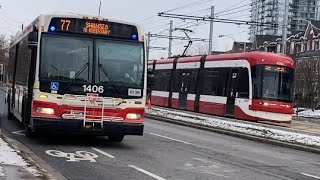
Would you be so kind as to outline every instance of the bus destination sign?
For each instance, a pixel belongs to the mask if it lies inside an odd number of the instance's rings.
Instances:
[[[121,38],[125,39],[138,40],[138,32],[136,27],[132,25],[130,25],[119,23],[91,19],[87,19],[65,18],[52,18],[52,19],[49,26],[48,32],[72,33],[89,34],[93,35],[106,36],[116,38]]]

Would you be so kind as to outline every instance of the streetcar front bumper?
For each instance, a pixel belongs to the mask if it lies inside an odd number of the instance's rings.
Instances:
[[[46,133],[55,133],[78,134],[87,134],[107,136],[135,135],[143,136],[144,125],[141,123],[137,124],[133,123],[113,122],[104,121],[102,127],[100,122],[88,122],[84,125],[83,120],[69,119],[57,119],[41,118],[33,117],[30,122],[31,130],[35,132]]]

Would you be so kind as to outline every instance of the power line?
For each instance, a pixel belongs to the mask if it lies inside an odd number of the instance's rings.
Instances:
[[[248,9],[243,9],[236,11],[224,14],[220,15],[219,16],[219,17],[229,15],[234,14],[245,11],[252,9],[250,8],[246,8]]]
[[[239,5],[247,1],[243,1],[243,0],[239,2],[232,6],[225,9],[221,11],[216,13],[215,15],[221,14],[221,13],[230,11],[234,9],[239,8],[239,7],[236,7]],[[242,6],[239,6],[241,7],[246,6],[251,4],[251,2]]]
[[[8,13],[3,9],[1,5],[0,6],[0,10],[2,10],[2,12],[0,11],[1,14],[11,20],[17,23],[22,24],[23,24],[23,22],[15,20],[15,19],[10,17]],[[3,12],[5,13],[2,13]]]
[[[190,20],[201,21],[211,21],[213,20],[214,22],[227,23],[241,25],[241,24],[248,25],[264,26],[268,26],[273,27],[279,26],[279,24],[269,23],[263,23],[252,21],[238,20],[232,19],[214,18],[208,17],[194,16],[175,14],[173,14],[161,12],[162,13],[158,13],[158,16],[165,17],[176,18],[186,20],[186,19]]]
[[[190,41],[188,40],[196,41],[200,41],[205,42],[209,41],[208,39],[198,38],[190,38],[190,39],[187,37],[176,36],[172,36],[172,39],[179,40],[185,40]],[[168,39],[171,38],[167,35],[157,34],[150,34],[150,37],[156,37],[162,39]]]
[[[196,1],[182,6],[175,8],[165,11],[163,12],[169,12],[177,10],[186,8],[192,6],[196,4],[202,4],[206,2],[213,1],[211,0],[198,0],[200,1]]]

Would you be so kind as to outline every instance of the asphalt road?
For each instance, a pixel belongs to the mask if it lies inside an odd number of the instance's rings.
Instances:
[[[21,142],[50,165],[52,167],[68,179],[87,179],[159,179],[157,180],[170,179],[192,180],[195,179],[212,179],[216,180],[223,179],[257,179],[261,180],[268,179],[320,179],[320,155],[316,154],[255,142],[234,137],[227,136],[152,120],[146,119],[144,136],[127,136],[122,143],[108,143],[104,137],[88,137],[59,135],[43,136],[30,139],[24,136],[22,129],[17,121],[13,120],[5,120],[3,130],[10,136]]]

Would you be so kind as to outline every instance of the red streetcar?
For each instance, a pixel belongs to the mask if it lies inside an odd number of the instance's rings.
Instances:
[[[268,121],[290,123],[292,118],[293,110],[293,84],[294,64],[292,59],[286,56],[273,53],[257,52],[250,52],[246,53],[226,54],[203,56],[174,58],[151,61],[148,62],[148,68],[154,69],[155,83],[152,87],[151,101],[153,105],[185,110],[221,116],[233,117],[239,119],[258,121]]]

